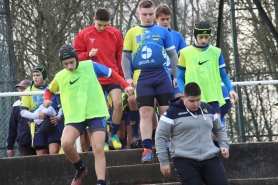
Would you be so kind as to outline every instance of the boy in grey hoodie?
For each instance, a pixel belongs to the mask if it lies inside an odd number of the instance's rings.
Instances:
[[[220,151],[224,158],[229,158],[229,148],[225,126],[222,125],[215,110],[209,105],[201,101],[201,91],[199,86],[196,82],[191,82],[186,85],[184,89],[184,96],[169,101],[169,107],[160,119],[156,132],[156,136],[155,139],[158,158],[160,162],[160,170],[164,176],[170,176],[171,170],[167,151],[165,147],[165,140],[171,139],[170,153],[175,167],[180,180],[183,185],[201,185],[204,183],[207,185],[228,185],[227,177],[224,168],[217,155]],[[215,146],[211,137],[211,132],[213,132],[217,138],[220,148]]]

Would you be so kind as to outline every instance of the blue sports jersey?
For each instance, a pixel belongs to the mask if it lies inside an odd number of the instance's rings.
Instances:
[[[101,77],[106,77],[106,78],[110,77],[112,72],[111,69],[110,69],[107,67],[100,64],[96,62],[92,62],[96,76],[98,77],[96,78]]]
[[[43,104],[44,100],[44,96],[41,94],[39,95],[27,96],[23,96],[21,102],[20,109],[23,110],[27,110],[31,112],[35,112],[39,107],[39,106]],[[38,91],[45,91],[47,89],[48,85],[47,83],[45,86],[39,87],[34,84],[33,84],[25,90],[25,92]],[[53,97],[52,102],[54,98],[55,97]],[[56,100],[55,98],[54,102]]]
[[[165,51],[167,51],[175,48],[172,41],[171,36],[168,31],[168,30],[163,27],[155,25],[151,26],[137,26],[130,29],[125,36],[123,53],[124,52],[132,53],[133,70],[142,69],[153,69],[163,67],[163,65],[166,61]]]
[[[168,29],[169,32],[171,36],[172,41],[175,47],[176,52],[178,55],[179,57],[179,51],[184,48],[188,46],[187,45],[184,39],[180,33],[174,30],[170,29]],[[165,53],[167,57],[166,60],[167,61],[163,64],[168,68],[171,68],[169,56]]]

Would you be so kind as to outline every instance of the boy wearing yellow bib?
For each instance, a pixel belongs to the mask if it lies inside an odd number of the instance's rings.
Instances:
[[[83,178],[87,175],[88,170],[81,160],[73,145],[78,137],[82,134],[86,127],[88,126],[91,134],[91,142],[95,159],[95,168],[97,179],[98,179],[97,184],[106,185],[105,179],[106,163],[106,159],[104,153],[104,145],[106,130],[106,119],[109,115],[104,95],[97,78],[102,77],[111,78],[120,84],[128,95],[133,94],[133,88],[121,77],[113,70],[90,60],[79,63],[76,50],[71,45],[64,45],[60,50],[60,59],[65,69],[58,72],[48,88],[45,92],[45,97],[44,106],[49,107],[52,103],[50,100],[53,94],[60,91],[61,102],[63,109],[65,120],[65,127],[62,134],[61,145],[64,152],[68,159],[72,162],[76,169],[76,173],[71,185],[80,185]]]
[[[194,31],[194,35],[196,42],[192,45],[180,50],[180,55],[178,63],[178,71],[177,80],[178,86],[181,92],[185,91],[184,90],[184,85],[190,82],[196,82],[200,87],[202,92],[201,99],[202,101],[207,103],[212,106],[220,117],[220,106],[224,105],[225,101],[223,97],[220,82],[221,78],[227,88],[229,92],[231,98],[236,102],[238,99],[237,93],[233,89],[231,82],[225,70],[225,62],[220,49],[208,44],[209,36],[210,38],[211,28],[208,22],[201,21],[195,25]]]

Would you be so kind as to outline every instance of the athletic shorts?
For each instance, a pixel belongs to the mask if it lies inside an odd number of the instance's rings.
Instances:
[[[228,180],[226,174],[226,173],[222,164],[218,157],[213,157],[213,158],[202,161],[198,161],[186,158],[173,158],[173,162],[177,173],[180,179],[180,182],[184,185],[204,185],[202,184],[211,185],[228,185]]]
[[[124,109],[122,114],[121,121],[125,121],[129,115],[130,110],[127,108],[125,109]]]
[[[19,155],[20,156],[25,156],[36,155],[36,151],[35,148],[34,148],[30,146],[20,146],[18,147]]]
[[[126,126],[130,125],[130,110],[129,109],[125,109],[123,112],[123,114],[121,120],[124,121],[125,125]]]
[[[59,131],[58,127],[56,124],[49,132],[43,133],[36,133],[35,131],[34,138],[34,145],[35,149],[39,149],[48,148],[48,145],[52,143],[59,143],[60,145],[60,141],[61,135]]]
[[[77,129],[80,133],[81,136],[83,133],[84,130],[85,132],[86,127],[90,127],[89,128],[91,134],[96,131],[102,131],[106,132],[106,120],[103,118],[94,118],[90,119],[86,119],[85,121],[78,123],[70,123],[66,124],[66,126],[70,125]]]
[[[220,114],[220,109],[219,102],[215,101],[213,102],[208,102],[208,104],[212,107],[213,107],[217,114]]]
[[[107,85],[102,85],[102,88],[105,94],[106,91],[109,95],[110,91],[112,91],[114,89],[121,89],[122,90],[121,86],[118,84],[111,84]]]
[[[135,91],[136,98],[138,105],[139,108],[143,106],[149,106],[153,107],[154,98],[156,98],[158,102],[159,105],[162,106],[168,105],[168,100],[172,98],[173,98],[173,94],[171,77],[169,71],[166,69],[162,67],[163,68],[153,69],[148,69],[136,70],[135,69],[133,79],[134,77],[134,81],[137,85]]]
[[[221,121],[223,125],[226,125],[225,117],[224,117],[227,113],[229,110],[231,106],[231,102],[230,99],[225,99],[226,103],[225,105],[224,103],[224,105],[220,107]]]

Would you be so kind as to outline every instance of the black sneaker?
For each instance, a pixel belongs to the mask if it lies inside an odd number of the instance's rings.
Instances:
[[[71,185],[81,185],[82,179],[88,174],[88,170],[86,166],[84,171],[76,170],[76,173],[74,179],[72,181]]]
[[[132,139],[132,144],[134,148],[142,148],[142,139],[140,137],[136,136],[135,135]]]

